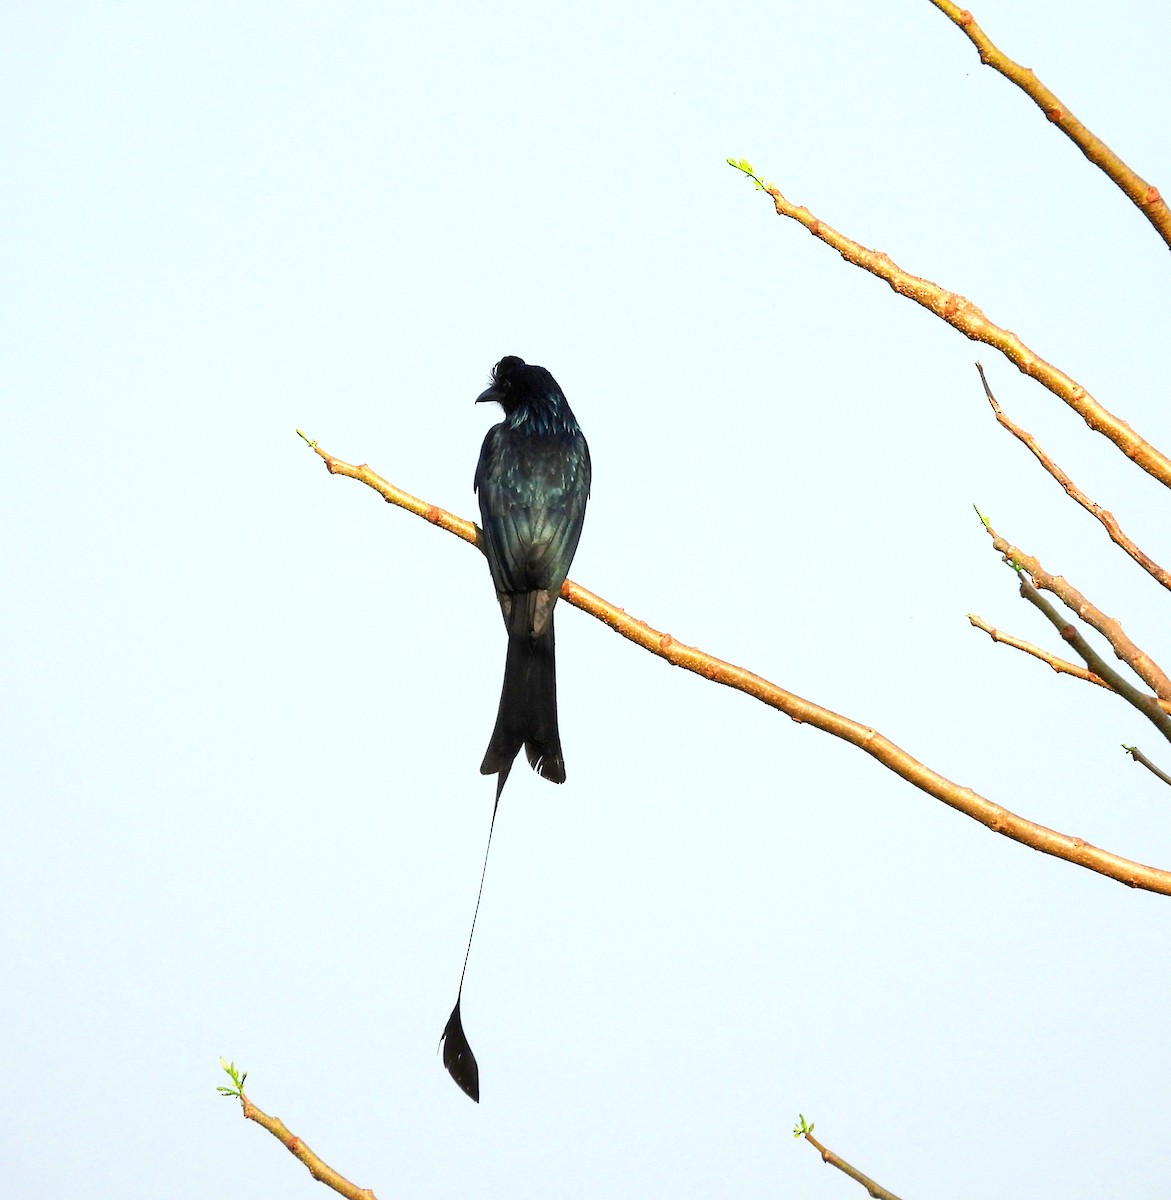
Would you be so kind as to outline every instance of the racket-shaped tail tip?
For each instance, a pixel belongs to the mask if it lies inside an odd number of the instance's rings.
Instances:
[[[461,1002],[458,998],[443,1032],[441,1040],[444,1066],[452,1078],[465,1094],[478,1104],[480,1098],[478,1065],[467,1039],[462,1024],[460,1006]]]

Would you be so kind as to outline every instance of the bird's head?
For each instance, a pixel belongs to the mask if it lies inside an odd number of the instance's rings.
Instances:
[[[522,401],[520,396],[513,394],[514,386],[523,379],[524,375],[532,370],[520,357],[509,355],[501,359],[493,368],[490,386],[478,396],[475,402],[498,402],[508,412]]]

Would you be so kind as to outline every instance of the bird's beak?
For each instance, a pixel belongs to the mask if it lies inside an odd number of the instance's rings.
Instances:
[[[494,385],[484,391],[479,395],[474,403],[493,402],[499,402],[499,396]]]

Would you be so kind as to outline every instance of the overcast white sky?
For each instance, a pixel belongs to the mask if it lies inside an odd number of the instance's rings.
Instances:
[[[723,160],[744,154],[794,201],[906,267],[967,295],[1164,449],[1171,448],[1168,251],[1133,207],[929,3],[383,4],[18,4],[2,16],[4,530],[0,883],[5,1176],[25,1194],[64,1197],[322,1197],[322,1186],[217,1092],[220,1054],[248,1069],[250,1094],[344,1173],[383,1197],[862,1196],[789,1134],[799,1111],[845,1157],[905,1197],[1167,1196],[1171,905],[989,834],[841,743],[642,653],[567,605],[558,612],[560,709],[569,780],[558,790],[518,767],[506,790],[463,1004],[484,1100],[472,1105],[444,1074],[435,1048],[454,996],[493,792],[477,771],[494,719],[505,645],[487,569],[477,553],[324,469],[293,430],[466,517],[479,441],[496,416],[472,404],[499,356],[517,353],[554,371],[591,442],[595,487],[573,578],[661,628],[877,728],[945,774],[1029,817],[1146,862],[1171,866],[1171,792],[1121,754],[1126,741],[1171,764],[1151,727],[1121,702],[989,642],[965,613],[1058,648],[993,552],[970,506],[1083,590],[1169,667],[1167,601],[993,422],[971,363],[981,357],[1001,401],[1158,560],[1171,561],[1167,494],[1041,389],[783,220]],[[1164,10],[988,0],[976,17],[1144,175],[1171,191]]]

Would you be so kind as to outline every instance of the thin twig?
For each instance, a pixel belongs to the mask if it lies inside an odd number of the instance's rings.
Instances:
[[[670,663],[750,695],[800,723],[808,723],[854,745],[921,790],[996,832],[1041,852],[1057,857],[1136,888],[1171,895],[1171,871],[1144,865],[1030,821],[949,780],[917,760],[875,730],[789,692],[748,671],[682,644],[569,580],[560,593],[567,602],[597,618],[629,640]],[[335,458],[314,442],[305,439],[331,472],[359,480],[388,500],[475,545],[478,533],[474,524],[416,498],[383,479],[365,465],[356,466]]]
[[[1048,120],[1063,132],[1093,164],[1100,168],[1127,196],[1150,222],[1165,242],[1171,247],[1171,211],[1156,187],[1146,182],[1074,116],[1055,94],[1038,80],[1032,69],[1020,66],[997,48],[974,20],[971,13],[948,0],[930,0],[934,5],[959,27],[977,48],[982,63],[993,68],[1023,91],[1037,104]]]
[[[995,324],[970,300],[901,269],[884,253],[867,249],[814,216],[807,208],[790,203],[774,185],[765,183],[742,163],[727,160],[755,181],[759,189],[767,192],[773,200],[777,214],[795,220],[849,262],[887,282],[896,293],[921,305],[969,338],[995,347],[1024,374],[1035,379],[1078,413],[1090,428],[1108,438],[1132,461],[1166,486],[1171,487],[1171,460],[1091,396],[1080,384],[1032,351],[1013,333]]]
[[[806,1125],[803,1115],[795,1131],[795,1136],[802,1137],[820,1153],[823,1162],[836,1168],[863,1186],[874,1200],[900,1200],[896,1195],[861,1172],[825,1146],[813,1136],[813,1124]]]
[[[1036,658],[1050,666],[1056,673],[1066,675],[1092,683],[1107,690],[1114,691],[1109,683],[1085,667],[1065,660],[1031,643],[1004,632],[991,625],[976,614],[968,613],[967,616],[971,625],[987,633],[993,641],[1021,651]],[[1164,712],[1171,714],[1171,701],[1162,700],[1152,696],[1147,701],[1157,703]]]
[[[1066,473],[1048,456],[1033,436],[1015,423],[1004,413],[990,389],[982,365],[977,361],[976,367],[987,398],[1000,425],[1009,431],[1029,449],[1048,473],[1060,484],[1067,494],[1102,524],[1113,542],[1121,548],[1159,583],[1171,591],[1171,575],[1141,550],[1121,529],[1113,514],[1092,500],[1076,486]]]
[[[1060,634],[1083,659],[1091,671],[1108,681],[1112,690],[1134,707],[1153,724],[1166,739],[1171,740],[1171,718],[1159,708],[1156,698],[1140,691],[1111,667],[1090,645],[1073,624],[1065,621],[1059,612],[1044,599],[1029,580],[1027,572],[1021,569],[1018,573],[1021,596],[1036,607],[1054,626]]]
[[[1136,762],[1145,767],[1164,783],[1171,785],[1171,777],[1160,769],[1135,746],[1123,745],[1124,749],[1132,758]]]
[[[1000,537],[981,514],[981,519],[993,542],[993,546],[1009,562],[1023,569],[1037,587],[1056,595],[1068,609],[1094,628],[1109,642],[1117,657],[1128,665],[1162,699],[1171,700],[1171,681],[1158,665],[1125,634],[1119,621],[1108,617],[1062,577],[1050,575],[1036,559]]]

